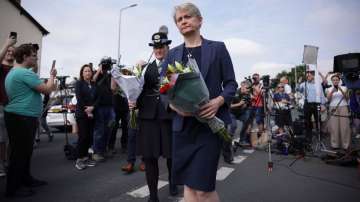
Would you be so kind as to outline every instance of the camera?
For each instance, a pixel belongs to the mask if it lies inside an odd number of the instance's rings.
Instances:
[[[111,69],[113,64],[116,64],[117,61],[116,60],[111,58],[112,57],[103,57],[100,62],[100,66],[101,65],[103,70],[106,71],[110,70]]]
[[[250,88],[253,84],[253,82],[251,76],[247,76],[249,77],[244,77],[245,80],[249,82],[250,86],[249,86]]]
[[[268,89],[270,88],[270,75],[265,75],[263,76],[262,76],[260,80],[264,81],[263,82],[263,88]]]
[[[347,53],[349,54],[338,55],[334,57],[334,66],[333,71],[336,72],[342,73],[342,78],[345,85],[348,89],[360,89],[360,53]]]

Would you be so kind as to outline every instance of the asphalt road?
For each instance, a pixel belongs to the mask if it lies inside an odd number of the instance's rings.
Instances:
[[[326,202],[338,201],[343,202],[360,201],[360,174],[358,169],[353,167],[343,167],[328,165],[317,158],[307,157],[298,161],[290,168],[289,164],[294,161],[294,156],[273,155],[274,169],[270,174],[267,170],[267,161],[268,157],[266,151],[256,151],[250,154],[244,153],[239,149],[235,156],[241,155],[242,161],[231,165],[225,163],[220,158],[219,170],[226,171],[222,176],[223,180],[217,181],[217,189],[222,202],[235,202],[240,201],[253,202],[279,202],[283,201]],[[34,153],[32,164],[32,172],[35,177],[47,181],[49,185],[36,189],[37,194],[30,198],[22,199],[7,199],[0,195],[0,201],[53,202],[117,202],[130,201],[139,202],[146,201],[148,197],[138,198],[127,194],[146,185],[144,173],[139,171],[129,175],[125,174],[121,171],[121,166],[126,163],[126,155],[119,152],[113,158],[109,158],[106,162],[99,164],[95,167],[80,171],[76,170],[72,161],[66,160],[63,153],[64,133],[55,133],[55,140],[49,144],[45,135],[41,137],[41,143]],[[159,190],[160,201],[169,202],[181,201],[183,196],[173,197],[168,196],[168,186],[166,185]],[[160,177],[161,181],[167,181],[167,172],[165,161],[160,159]],[[0,192],[5,192],[5,179],[0,177]]]

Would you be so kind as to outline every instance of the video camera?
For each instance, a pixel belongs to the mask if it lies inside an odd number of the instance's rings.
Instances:
[[[360,53],[350,53],[348,54],[338,55],[334,57],[334,65],[333,69],[335,73],[336,72],[342,73],[343,77],[343,81],[348,89],[360,89],[360,80],[359,76],[360,72]]]
[[[57,76],[56,78],[59,80],[60,90],[66,89],[66,78],[70,77],[68,76]]]
[[[253,84],[253,82],[251,76],[247,76],[249,77],[244,77],[245,80],[249,82],[250,86],[250,88]]]
[[[111,58],[112,57],[106,57],[106,56],[102,58],[100,62],[100,66],[101,65],[103,70],[105,71],[109,71],[112,67],[112,65],[117,63],[117,61],[116,60]]]
[[[263,76],[259,79],[263,81],[263,88],[268,89],[270,88],[270,75],[265,75]]]

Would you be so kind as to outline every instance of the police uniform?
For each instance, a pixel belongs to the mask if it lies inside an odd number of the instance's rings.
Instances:
[[[167,158],[167,165],[169,173],[170,191],[171,195],[177,195],[177,188],[171,182],[171,164],[172,124],[172,117],[170,113],[166,111],[165,106],[162,101],[165,97],[159,93],[160,81],[160,65],[155,60],[146,67],[144,77],[145,81],[142,92],[137,100],[137,106],[139,110],[138,116],[139,124],[139,131],[137,135],[137,154],[143,156],[146,168],[145,171],[147,183],[150,193],[150,197],[149,201],[158,201],[157,191],[157,187],[159,175],[158,158],[161,156]],[[148,43],[155,48],[160,48],[171,43],[171,40],[168,40],[166,34],[158,32],[152,35],[152,43]]]

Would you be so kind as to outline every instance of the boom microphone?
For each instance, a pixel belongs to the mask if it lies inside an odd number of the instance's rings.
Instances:
[[[168,27],[166,25],[162,25],[161,27],[160,25],[159,32],[166,34],[167,36],[168,34]]]

